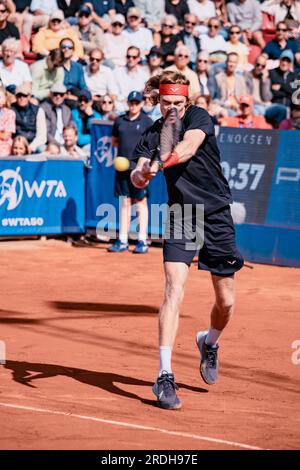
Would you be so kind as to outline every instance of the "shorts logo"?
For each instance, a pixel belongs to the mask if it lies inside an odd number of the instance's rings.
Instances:
[[[233,265],[236,263],[236,260],[232,260],[234,261],[227,261],[228,264]]]

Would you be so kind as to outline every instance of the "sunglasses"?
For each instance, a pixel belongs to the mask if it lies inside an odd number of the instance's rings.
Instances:
[[[102,59],[101,59],[94,57],[90,57],[90,61],[93,62],[94,61],[100,63]]]
[[[186,24],[190,24],[194,26],[196,25],[196,23],[191,21],[186,20],[185,23]]]
[[[54,97],[64,97],[65,93],[55,92],[52,93]]]
[[[238,31],[230,31],[230,33],[231,35],[236,34],[240,34],[240,30]]]
[[[72,45],[63,44],[59,47],[63,50],[67,49],[72,50],[74,49],[74,46]]]
[[[257,68],[258,67],[265,68],[266,66],[266,64],[256,63]]]
[[[17,93],[16,96],[18,98],[27,98],[29,95],[21,93]]]
[[[213,29],[211,28],[218,29],[219,27],[219,25],[214,25],[210,24],[209,23],[208,28]]]
[[[90,15],[90,13],[80,13],[79,16],[81,19],[83,17],[88,18]]]
[[[101,103],[106,104],[113,104],[113,102],[111,101],[104,101]]]
[[[7,11],[7,9],[0,9],[0,13],[6,13]]]
[[[184,58],[189,58],[189,55],[179,54],[178,53],[177,57]]]
[[[198,59],[198,63],[208,63],[208,60],[200,59]]]
[[[113,23],[112,26],[115,27],[123,27],[123,24],[121,23],[115,22],[117,23]]]
[[[89,101],[87,98],[83,97],[79,97],[78,101],[81,102],[88,103]]]
[[[287,29],[283,28],[277,28],[276,31],[287,32]]]
[[[157,53],[152,53],[148,56],[151,58],[161,58],[161,55]]]
[[[135,59],[139,58],[139,56],[129,55],[129,53],[126,57],[128,58],[126,59]]]
[[[132,16],[128,17],[128,19],[131,19],[136,20],[140,18],[137,16]]]
[[[60,23],[63,21],[57,18],[54,19],[52,19],[51,22],[54,23]]]
[[[173,28],[173,25],[166,24],[162,24],[162,27]]]

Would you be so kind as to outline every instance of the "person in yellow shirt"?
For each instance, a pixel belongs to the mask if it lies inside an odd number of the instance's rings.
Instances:
[[[48,28],[43,28],[35,35],[33,39],[32,48],[33,52],[38,53],[42,55],[47,56],[52,49],[58,48],[60,43],[63,38],[70,38],[74,43],[74,58],[77,59],[82,58],[84,55],[83,47],[80,41],[76,32],[65,21],[64,14],[62,10],[57,10],[51,14],[49,21]]]

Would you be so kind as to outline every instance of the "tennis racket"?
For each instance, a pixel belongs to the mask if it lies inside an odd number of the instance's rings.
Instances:
[[[178,143],[181,129],[181,121],[179,117],[178,110],[175,108],[171,108],[168,112],[163,122],[160,138],[160,145],[159,160],[161,163],[161,158],[163,155],[170,154],[174,149]]]

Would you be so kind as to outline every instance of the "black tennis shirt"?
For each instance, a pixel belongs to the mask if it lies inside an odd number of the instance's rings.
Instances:
[[[182,140],[185,132],[189,130],[198,129],[202,130],[206,135],[204,141],[198,148],[195,154],[191,159],[184,163],[173,166],[164,171],[168,192],[169,200],[169,204],[204,204],[204,210],[206,215],[214,212],[221,208],[226,206],[232,202],[231,192],[227,181],[223,175],[220,163],[220,154],[215,135],[213,122],[207,111],[197,106],[189,106],[182,120],[182,126],[180,140]],[[135,162],[141,157],[152,158],[157,156],[159,151],[160,133],[163,121],[162,117],[154,123],[143,135],[135,149],[134,156]]]

